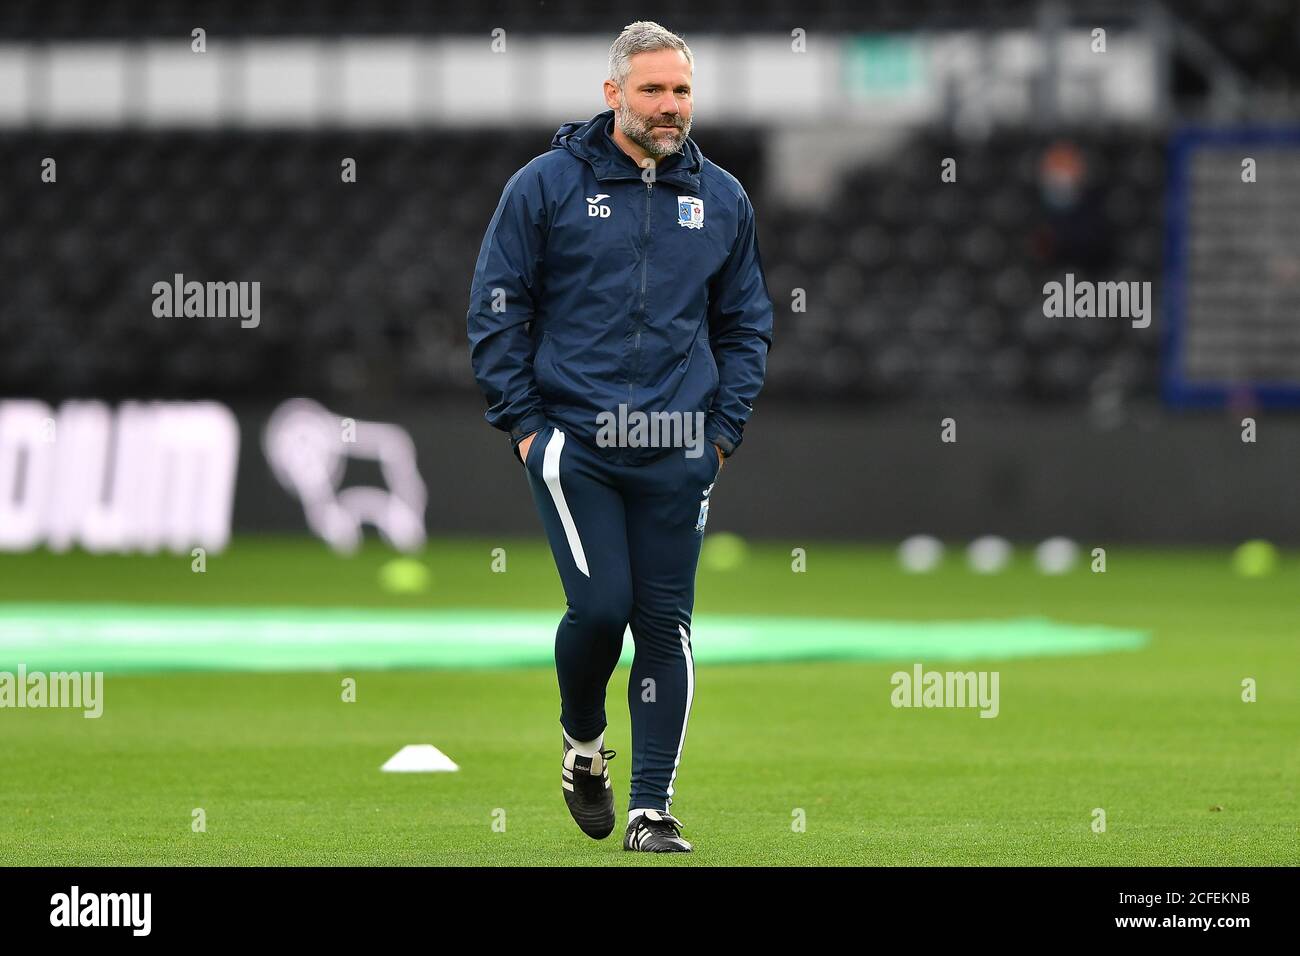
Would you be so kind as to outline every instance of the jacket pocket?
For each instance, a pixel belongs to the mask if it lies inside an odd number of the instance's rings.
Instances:
[[[710,441],[705,439],[705,454],[708,458],[710,465],[711,481],[716,482],[722,467],[722,461],[719,456],[719,452],[716,446]]]
[[[536,455],[543,453],[539,450],[539,446],[545,446],[549,440],[554,426],[546,425],[537,431],[523,460],[524,467],[528,469]]]
[[[720,374],[715,357],[706,338],[703,343],[703,349],[707,358],[707,362],[711,373],[711,380],[710,395],[715,394],[720,384]]]
[[[554,394],[554,380],[552,358],[554,347],[553,341],[549,332],[544,332],[540,343],[533,359],[533,374],[539,393],[545,398]]]
[[[692,358],[693,363],[697,362],[702,364],[707,371],[707,378],[708,386],[706,390],[706,395],[710,401],[718,389],[720,381],[720,375],[718,367],[707,338],[698,338],[694,347],[695,354]]]

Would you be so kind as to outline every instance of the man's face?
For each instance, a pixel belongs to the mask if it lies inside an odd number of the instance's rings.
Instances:
[[[606,85],[606,103],[615,109],[617,123],[624,134],[657,161],[681,150],[691,129],[692,107],[692,71],[684,53],[678,50],[664,49],[632,55],[630,61],[631,71],[622,89],[618,90],[611,83]]]

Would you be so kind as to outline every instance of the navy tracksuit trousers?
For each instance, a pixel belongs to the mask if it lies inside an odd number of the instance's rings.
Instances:
[[[556,657],[563,729],[573,740],[594,740],[606,729],[605,689],[620,657],[625,631],[630,624],[635,646],[628,693],[632,733],[631,789],[628,807],[668,810],[694,692],[694,668],[690,639],[695,577],[710,493],[720,467],[716,450],[707,441],[696,459],[678,447],[646,465],[618,464],[550,425],[536,434],[524,464],[566,594],[568,609],[556,632]]]

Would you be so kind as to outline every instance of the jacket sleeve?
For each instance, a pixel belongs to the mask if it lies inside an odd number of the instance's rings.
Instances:
[[[744,428],[764,381],[767,357],[773,334],[773,307],[768,294],[757,241],[753,208],[747,196],[741,193],[742,205],[737,239],[731,253],[711,283],[709,314],[709,335],[710,347],[719,371],[719,384],[705,424],[705,438],[720,447],[725,456],[730,456],[742,441]]]
[[[534,346],[530,331],[539,292],[540,269],[549,224],[537,170],[525,166],[508,181],[483,239],[472,280],[466,332],[474,375],[489,404],[485,417],[490,424],[510,434],[512,446],[547,423],[533,373]]]

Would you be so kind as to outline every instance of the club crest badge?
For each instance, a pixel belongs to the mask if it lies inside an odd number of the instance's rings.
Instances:
[[[704,225],[704,207],[702,199],[685,196],[678,196],[678,223],[681,227],[693,229],[702,229]]]
[[[714,485],[711,483],[704,491],[699,510],[697,522],[693,531],[702,533],[705,529],[709,511],[709,496]]]

